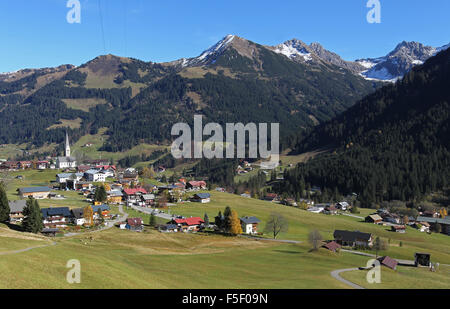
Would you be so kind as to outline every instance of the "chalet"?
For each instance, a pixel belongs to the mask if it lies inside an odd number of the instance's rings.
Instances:
[[[193,196],[191,200],[193,202],[204,203],[202,204],[209,203],[211,201],[211,197],[209,193],[198,193]]]
[[[203,190],[207,189],[207,185],[205,181],[191,181],[186,184],[186,189],[191,190]]]
[[[243,232],[246,234],[248,234],[253,235],[258,233],[258,225],[261,221],[257,218],[255,217],[251,217],[245,216],[247,217],[240,218],[240,220]]]
[[[94,186],[93,185],[91,182],[81,181],[79,181],[74,184],[74,189],[77,191],[84,191],[82,192],[90,191],[92,190]]]
[[[20,197],[24,199],[31,197],[35,199],[45,199],[49,198],[49,197],[51,190],[49,187],[31,187],[27,188],[22,188],[18,189]]]
[[[91,169],[91,166],[87,165],[81,165],[77,167],[77,171],[84,174],[87,171]]]
[[[79,226],[83,226],[86,222],[85,223],[84,213],[84,209],[81,208],[71,209],[72,215],[72,223],[75,225]]]
[[[336,208],[341,210],[344,211],[348,210],[350,207],[349,203],[344,201],[345,202],[340,202],[336,204]]]
[[[296,201],[292,198],[287,198],[282,201],[282,204],[288,206],[297,207],[298,205]]]
[[[155,203],[156,198],[154,194],[145,194],[141,196],[141,202],[143,203],[143,207],[144,206],[150,207],[154,205]]]
[[[265,201],[276,202],[278,201],[278,195],[274,193],[267,193],[264,197],[264,199]]]
[[[143,188],[136,188],[130,189],[132,188],[128,189],[124,189],[124,192],[123,190],[125,200],[129,203],[136,203],[141,200],[141,196],[149,193]]]
[[[406,227],[403,225],[392,225],[391,227],[391,231],[393,232],[402,233],[406,233]]]
[[[31,169],[33,164],[32,163],[31,161],[20,161],[18,164],[18,168],[21,169]]]
[[[56,182],[60,184],[60,188],[63,189],[70,189],[74,190],[75,189],[75,185],[82,179],[84,175],[81,173],[61,173],[56,175]]]
[[[422,213],[422,216],[427,217],[435,218],[439,218],[439,216],[440,216],[438,212],[434,210],[427,210]]]
[[[127,220],[126,229],[133,231],[143,232],[143,222],[142,218],[128,218]]]
[[[427,222],[415,222],[413,226],[413,227],[417,228],[420,232],[429,232],[430,230],[430,224]]]
[[[377,214],[373,214],[371,215],[370,215],[365,218],[365,222],[376,224],[378,224],[382,223],[383,219]]]
[[[110,207],[107,205],[93,205],[92,207],[95,219],[98,219],[100,214],[104,217],[110,217]]]
[[[58,228],[45,228],[40,232],[44,235],[50,237],[54,237],[60,232]]]
[[[398,261],[394,259],[389,257],[390,256],[386,256],[378,259],[378,260],[380,263],[380,264],[393,270],[396,270],[398,263]]]
[[[168,224],[174,224],[178,226],[178,230],[184,232],[196,232],[200,230],[201,226],[204,222],[200,217],[190,217],[192,218],[179,219],[175,219],[169,222]]]
[[[401,218],[397,214],[393,214],[386,212],[385,213],[381,213],[380,215],[383,219],[383,221],[395,224],[400,224],[401,222]]]
[[[50,167],[50,162],[48,161],[40,161],[36,162],[36,168],[39,170],[44,170]]]
[[[118,204],[122,203],[123,198],[123,194],[122,191],[118,190],[112,190],[107,192],[107,199],[108,203],[113,204]]]
[[[139,179],[139,176],[137,172],[132,170],[127,170],[122,174],[121,179],[123,181],[133,183],[137,183]]]
[[[87,181],[94,182],[105,182],[106,180],[106,174],[101,171],[97,169],[90,169],[84,173],[84,176]]]
[[[373,239],[372,234],[355,231],[336,230],[334,233],[334,240],[339,244],[343,246],[358,247],[371,247],[372,245]]]
[[[26,200],[16,200],[18,201],[13,201],[9,202],[10,214],[10,218],[9,222],[13,224],[15,224],[23,221],[24,218],[23,211],[26,205]]]
[[[324,248],[329,250],[333,252],[337,252],[339,249],[340,251],[341,245],[334,241],[331,241],[327,243],[322,246]]]
[[[338,211],[339,210],[335,207],[336,206],[332,204],[330,205],[325,206],[323,213],[329,215],[337,215]]]
[[[41,209],[43,220],[43,221],[45,228],[64,228],[68,226],[68,224],[70,224],[72,220],[72,214],[69,208],[67,207],[62,207],[58,208],[47,208]]]
[[[97,159],[93,160],[85,160],[84,163],[88,165],[93,167],[97,166],[108,165],[110,164],[110,161],[106,159]]]
[[[314,207],[310,207],[306,210],[309,212],[314,213],[322,213],[324,211],[325,207],[326,206],[312,206]]]
[[[18,169],[19,165],[19,163],[15,161],[5,161],[7,162],[3,162],[0,167],[1,169],[6,170],[13,171]]]
[[[159,226],[158,230],[162,233],[174,233],[178,232],[178,225],[174,224],[165,224],[167,225],[163,225]]]

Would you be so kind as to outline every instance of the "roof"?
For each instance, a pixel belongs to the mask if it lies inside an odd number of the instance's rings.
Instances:
[[[332,241],[328,243],[323,246],[324,247],[329,250],[334,252],[338,249],[341,248],[341,245],[340,245],[334,241]]]
[[[382,221],[383,219],[377,214],[371,214],[373,215],[369,215],[368,218],[370,218],[374,221]]]
[[[57,160],[59,162],[76,162],[76,158],[72,157],[58,157]]]
[[[127,224],[131,226],[139,226],[143,225],[143,221],[142,218],[128,218],[127,220]]]
[[[188,184],[194,187],[202,187],[206,186],[206,182],[204,181],[192,181],[188,182]]]
[[[110,209],[111,208],[107,205],[93,205],[92,208],[94,213],[96,213],[100,211],[109,211]]]
[[[22,193],[32,193],[45,192],[49,192],[52,190],[48,187],[28,187],[26,188],[21,188],[18,190]]]
[[[203,219],[202,219],[199,217],[191,217],[193,218],[179,219],[174,219],[175,223],[180,224],[184,224],[190,226],[196,225],[200,225],[200,224],[204,223]]]
[[[107,195],[114,196],[123,196],[123,193],[119,190],[110,190],[112,191],[108,191],[107,194]]]
[[[87,171],[84,173],[89,174],[94,174],[92,175],[97,174],[102,174],[104,173],[100,171],[95,169],[91,169]]]
[[[450,225],[450,217],[447,217],[443,219],[442,218],[438,218],[426,217],[419,216],[417,219],[418,222],[426,222],[432,224],[437,223],[446,225]]]
[[[79,219],[80,219],[84,217],[84,209],[80,208],[75,208],[77,209],[72,209],[71,211],[73,215],[74,218]]]
[[[360,240],[369,241],[372,235],[369,233],[365,233],[357,231],[356,231],[355,231],[335,230],[334,234],[334,238],[337,239],[345,241],[353,241]]]
[[[208,193],[197,193],[199,194],[196,194],[193,196],[201,199],[207,199],[211,197],[212,196]]]
[[[389,257],[390,256],[386,256],[378,259],[380,261],[381,265],[383,265],[394,270],[395,270],[398,264],[398,261]]]
[[[69,208],[67,207],[61,207],[57,208],[47,208],[41,209],[42,214],[44,218],[46,218],[50,216],[56,216],[71,217],[72,215]]]
[[[165,224],[167,225],[162,225],[161,228],[164,229],[169,230],[173,230],[178,229],[178,226],[174,224]]]
[[[137,193],[147,194],[148,192],[143,188],[135,188],[133,189],[124,189],[125,194],[129,195],[133,195]]]
[[[246,224],[254,224],[259,223],[262,221],[257,218],[253,216],[251,217],[245,216],[247,217],[240,218],[240,220]]]
[[[9,202],[10,213],[15,213],[22,212],[26,205],[27,200],[16,200],[18,201],[13,201]]]
[[[146,194],[142,195],[142,198],[145,200],[153,200],[155,199],[155,195],[153,194]]]

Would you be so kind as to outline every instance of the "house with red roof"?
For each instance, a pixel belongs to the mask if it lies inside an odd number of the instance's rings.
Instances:
[[[207,183],[204,181],[191,181],[186,184],[186,189],[193,190],[203,190],[207,189]]]
[[[193,217],[189,218],[179,219],[174,219],[167,224],[174,224],[178,226],[179,227],[179,231],[186,232],[195,232],[199,231],[204,221],[202,218],[198,217]]]
[[[126,223],[126,229],[134,231],[139,231],[139,232],[143,230],[143,222],[142,218],[128,218]]]
[[[143,188],[130,188],[128,189],[124,189],[123,191],[124,199],[129,203],[136,203],[141,200],[142,195],[145,195],[149,193]]]

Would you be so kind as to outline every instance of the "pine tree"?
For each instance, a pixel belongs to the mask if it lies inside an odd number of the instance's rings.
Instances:
[[[100,202],[105,202],[107,199],[107,194],[106,190],[104,186],[98,186],[97,189],[95,193],[95,201]]]
[[[156,226],[156,216],[152,213],[150,216],[149,222],[149,226],[154,227]]]
[[[0,183],[0,222],[6,222],[9,218],[10,213],[10,209],[8,200],[7,195],[5,189],[4,182]]]
[[[27,200],[26,205],[23,211],[24,217],[25,217],[22,226],[24,230],[24,231],[37,234],[38,233],[44,228],[44,226],[42,218],[42,214],[38,203],[37,200],[31,198]]]
[[[223,230],[227,233],[229,233],[231,228],[231,221],[232,211],[230,207],[228,206],[227,206],[224,212],[224,217]]]
[[[204,226],[207,227],[208,227],[210,223],[209,221],[209,217],[207,213],[205,213],[204,218]]]

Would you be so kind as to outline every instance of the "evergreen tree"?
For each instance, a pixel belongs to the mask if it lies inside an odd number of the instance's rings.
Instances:
[[[152,213],[150,216],[149,222],[149,226],[154,227],[156,226],[156,216]]]
[[[225,209],[224,213],[224,217],[223,230],[227,233],[229,233],[231,228],[231,223],[232,211],[230,207],[228,205]]]
[[[22,226],[25,232],[34,233],[36,234],[40,232],[44,227],[42,216],[42,214],[38,203],[37,200],[31,198],[27,200],[26,205],[23,211],[24,217],[25,217]]]
[[[107,193],[105,188],[102,184],[102,186],[97,187],[97,189],[95,193],[95,201],[100,202],[106,202],[107,198]]]
[[[204,225],[205,227],[209,226],[210,222],[209,221],[209,217],[207,213],[205,213],[204,218]]]
[[[8,219],[9,221],[10,209],[9,204],[6,192],[4,182],[0,183],[0,222],[6,222]]]

